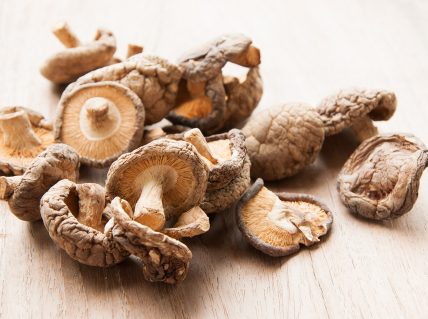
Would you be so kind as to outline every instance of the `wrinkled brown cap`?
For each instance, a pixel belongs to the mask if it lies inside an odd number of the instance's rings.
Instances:
[[[77,86],[73,89],[64,93],[59,103],[55,125],[55,139],[71,146],[80,154],[82,163],[97,167],[105,167],[115,160],[118,156],[139,146],[143,132],[145,115],[143,104],[137,95],[128,88],[115,82],[105,82],[88,84]]]
[[[338,177],[338,189],[342,200],[352,213],[371,219],[379,220],[396,218],[410,211],[417,198],[420,178],[428,162],[428,153],[424,144],[414,136],[401,134],[387,134],[375,136],[361,143],[344,165]]]
[[[319,237],[325,235],[330,229],[333,219],[331,212],[326,206],[311,196],[303,194],[284,194],[286,193],[275,194],[263,186],[263,181],[259,178],[249,189],[244,195],[237,206],[237,219],[238,225],[245,239],[255,248],[271,256],[277,257],[292,254],[300,249],[300,244],[310,246],[319,241]]]

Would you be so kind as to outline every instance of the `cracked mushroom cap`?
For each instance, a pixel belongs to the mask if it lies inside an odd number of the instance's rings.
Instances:
[[[40,219],[40,215],[39,204],[42,197],[55,183],[62,179],[68,179],[76,181],[79,174],[79,158],[77,153],[69,146],[62,144],[53,144],[35,158],[22,176],[7,177],[3,176],[0,177],[0,199],[8,201],[9,207],[13,214],[20,219],[26,221],[35,221]]]
[[[81,77],[67,88],[64,94],[78,86],[90,83],[96,83],[108,81],[114,81],[132,90],[141,100],[145,109],[145,126],[156,123],[163,119],[174,106],[175,101],[178,89],[178,84],[181,77],[181,72],[179,68],[165,59],[155,56],[143,54],[137,54],[122,62],[107,66],[93,71]]]
[[[230,125],[238,118],[248,116],[257,105],[262,93],[261,79],[257,67],[260,63],[260,51],[252,45],[252,40],[244,35],[240,34],[225,34],[186,53],[178,60],[183,73],[183,77],[180,83],[176,106],[168,115],[168,119],[175,123],[199,128],[206,134],[211,134],[223,130],[231,117]],[[221,70],[228,61],[251,69],[242,83],[237,79],[233,80],[234,86],[228,86],[230,96],[226,95],[224,79]],[[237,103],[242,103],[242,109],[236,109]],[[230,105],[226,102],[230,100]]]
[[[120,262],[130,254],[116,241],[112,238],[106,225],[108,221],[108,214],[102,214],[106,209],[105,192],[104,188],[97,184],[88,183],[84,184],[76,184],[68,180],[64,179],[55,184],[42,198],[40,204],[43,221],[46,228],[53,241],[71,257],[81,263],[92,266],[105,267],[114,265]]]
[[[237,222],[240,230],[245,238],[252,246],[266,254],[276,257],[289,255],[296,252],[300,249],[300,245],[310,246],[320,241],[319,238],[327,233],[331,227],[333,219],[331,212],[326,206],[311,196],[303,194],[289,194],[283,193],[275,194],[265,187],[264,188],[262,179],[258,179],[249,189],[244,195],[238,204],[237,209]]]
[[[110,198],[119,197],[128,201],[134,212],[134,219],[143,224],[149,226],[155,230],[159,230],[163,228],[166,220],[179,215],[198,205],[202,200],[205,193],[209,171],[207,166],[194,147],[187,142],[161,139],[152,142],[129,153],[123,154],[118,160],[113,163],[108,172],[106,184],[107,193]]]
[[[46,121],[44,117],[39,113],[30,109],[23,107],[5,107],[0,109],[0,139],[2,142],[0,145],[0,171],[6,174],[19,175],[23,174],[26,169],[38,154],[44,150],[50,145],[54,143],[54,138],[52,130],[52,125]]]
[[[266,180],[277,180],[294,175],[310,164],[314,162],[321,149],[324,139],[324,129],[323,124],[318,113],[309,106],[301,103],[288,103],[257,112],[252,115],[242,130],[246,138],[245,142],[251,162],[251,175],[253,178],[260,177]]]
[[[344,165],[338,177],[338,189],[342,200],[352,213],[371,219],[380,220],[396,218],[410,211],[417,198],[420,178],[428,162],[428,152],[425,145],[413,135],[393,134],[375,136],[366,140],[357,148]]]
[[[132,209],[127,201],[116,197],[112,202],[114,221],[114,225],[112,229],[113,238],[132,254],[140,258],[143,264],[143,273],[146,280],[153,282],[163,282],[173,284],[183,281],[186,277],[192,256],[191,252],[186,245],[162,233],[156,231],[131,219],[132,213]]]
[[[371,121],[385,121],[392,117],[396,109],[397,104],[396,95],[392,92],[383,90],[357,89],[352,89],[342,90],[335,94],[329,96],[322,100],[318,106],[317,110],[320,115],[325,127],[326,136],[336,134],[348,127],[353,128],[359,140],[363,140],[377,134],[377,130]]]
[[[131,150],[139,146],[142,137],[144,124],[144,107],[138,96],[128,88],[115,82],[102,82],[77,86],[62,96],[57,110],[57,117],[54,130],[56,140],[72,146],[79,154],[83,164],[98,167],[104,167],[108,165],[123,153]]]

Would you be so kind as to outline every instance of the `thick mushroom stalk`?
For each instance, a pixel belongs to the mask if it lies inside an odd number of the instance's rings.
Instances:
[[[0,199],[3,200],[8,200],[13,194],[15,190],[21,181],[22,180],[22,176],[10,176],[12,177],[1,176],[0,179]]]
[[[81,124],[82,129],[87,131],[88,135],[94,138],[105,138],[115,133],[118,128],[120,124],[120,116],[116,106],[113,102],[108,99],[101,97],[93,97],[86,101],[82,108],[81,117]]]
[[[3,133],[3,141],[4,145],[18,151],[28,150],[29,149],[36,146],[40,146],[42,143],[38,137],[33,130],[28,116],[23,110],[19,110],[11,113],[6,113],[0,114],[0,129]]]
[[[56,26],[52,31],[53,33],[63,45],[67,48],[71,48],[76,47],[80,45],[80,42],[76,35],[73,33],[66,22],[63,22]]]
[[[219,159],[215,158],[215,157],[211,151],[209,146],[205,138],[200,130],[196,128],[197,129],[192,129],[184,133],[184,140],[193,145],[200,154],[212,164],[217,164]]]

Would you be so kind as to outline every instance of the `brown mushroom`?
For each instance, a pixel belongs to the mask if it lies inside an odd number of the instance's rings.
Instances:
[[[46,60],[40,70],[41,74],[46,78],[51,81],[58,84],[71,83],[79,77],[88,72],[109,64],[116,50],[116,41],[114,36],[110,31],[102,29],[97,30],[94,41],[86,44],[81,44],[77,38],[71,31],[66,23],[62,23],[53,30],[54,35],[62,42],[66,49],[53,55]]]
[[[111,228],[105,227],[112,214],[111,209],[105,200],[105,192],[104,188],[97,184],[88,183],[86,184],[76,184],[68,180],[64,179],[55,184],[42,198],[40,203],[41,211],[41,215],[45,226],[50,236],[57,245],[61,248],[72,258],[84,264],[92,266],[105,267],[114,265],[120,262],[129,255],[128,251],[112,238]],[[103,212],[110,210],[108,214]]]
[[[50,145],[54,143],[54,139],[52,131],[52,125],[46,121],[42,115],[34,111],[24,107],[5,107],[0,109],[0,171],[6,174],[21,175],[36,156]]]
[[[69,146],[62,144],[53,144],[35,158],[22,176],[4,177],[0,176],[0,199],[8,201],[9,207],[13,214],[23,221],[34,221],[40,219],[40,214],[39,205],[41,197],[58,181],[66,178],[74,181],[77,180],[79,172],[79,158],[76,152]]]
[[[206,232],[210,229],[210,224],[209,219],[205,211],[198,206],[196,206],[185,212],[180,215],[174,225],[171,227],[163,229],[162,232],[170,237],[177,239],[180,239],[184,237],[194,237],[198,235],[202,234]]]
[[[206,190],[208,175],[208,168],[193,146],[186,142],[161,139],[152,142],[120,157],[113,163],[108,172],[106,184],[107,193],[110,198],[119,197],[128,201],[134,211],[133,218],[140,223],[148,226],[155,230],[163,229],[166,220],[172,217],[176,217],[194,207],[199,205],[202,200]]]
[[[152,229],[133,220],[130,216],[132,216],[132,209],[127,201],[116,197],[112,202],[114,221],[114,225],[112,228],[112,233],[114,240],[122,245],[126,250],[140,258],[143,263],[143,273],[146,280],[153,282],[163,282],[173,284],[177,283],[185,279],[192,256],[191,252],[186,245],[166,235]]]
[[[300,248],[300,243],[306,246],[310,246],[315,243],[319,242],[319,238],[327,233],[331,227],[333,219],[331,212],[326,206],[311,196],[303,194],[290,194],[282,193],[276,194],[263,186],[263,180],[258,179],[249,189],[244,195],[238,204],[237,209],[237,222],[240,230],[247,241],[255,248],[271,256],[285,256],[297,252]]]
[[[91,72],[81,77],[64,91],[63,98],[69,97],[75,89],[79,86],[91,83],[96,83],[108,81],[113,81],[132,90],[141,100],[145,109],[145,126],[156,123],[163,119],[174,106],[176,96],[178,88],[178,83],[181,77],[181,72],[177,66],[160,57],[141,54],[136,54],[123,62],[104,67]]]
[[[139,146],[142,137],[144,124],[144,108],[138,96],[130,89],[115,82],[93,83],[77,86],[67,94],[63,95],[59,103],[54,130],[56,140],[72,146],[79,153],[82,163],[97,167],[105,167],[115,160],[118,156]]]
[[[157,139],[166,137],[170,138],[171,135],[180,134],[185,132],[191,129],[191,128],[185,126],[177,125],[166,125],[168,126],[158,127],[159,126],[153,127],[145,127],[144,129],[143,138],[141,144],[141,145],[145,145]],[[175,139],[177,138],[172,138]]]
[[[183,77],[180,83],[176,106],[168,115],[168,119],[175,123],[198,128],[208,135],[224,129],[230,117],[230,125],[243,116],[248,116],[257,105],[262,93],[262,88],[260,76],[257,67],[260,63],[260,51],[252,45],[251,39],[241,34],[225,34],[186,53],[178,60],[183,71]],[[227,86],[230,96],[226,95],[225,85],[223,81],[222,69],[227,62],[235,63],[250,69],[246,80],[241,83],[236,79],[232,82],[236,84]],[[231,100],[230,105],[227,103]],[[238,109],[242,106],[242,110]]]
[[[422,174],[428,163],[428,151],[425,145],[413,135],[387,134],[375,136],[366,140],[357,148],[344,165],[338,177],[338,189],[342,200],[352,213],[371,219],[380,220],[397,218],[411,210],[418,196],[419,182]]]

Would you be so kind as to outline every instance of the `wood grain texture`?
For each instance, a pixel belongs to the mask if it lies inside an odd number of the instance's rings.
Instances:
[[[57,248],[50,239],[41,222],[31,224],[19,221],[9,212],[5,203],[0,203],[0,318],[98,318],[414,318],[427,318],[428,311],[428,179],[423,176],[418,202],[410,213],[397,220],[384,223],[368,222],[350,215],[341,203],[336,188],[335,176],[356,145],[351,134],[345,133],[327,139],[321,155],[316,163],[295,177],[270,185],[275,190],[302,192],[318,196],[333,210],[335,219],[331,233],[321,244],[288,258],[274,259],[263,255],[247,245],[236,228],[230,212],[215,218],[209,233],[197,239],[186,241],[194,255],[187,281],[175,287],[145,282],[138,261],[131,259],[113,268],[98,269],[78,264]],[[58,21],[66,20],[82,40],[90,40],[98,26],[107,26],[117,35],[120,56],[125,56],[128,42],[143,44],[146,51],[174,60],[186,49],[223,32],[239,31],[250,35],[262,52],[262,71],[266,89],[260,107],[288,101],[301,101],[315,104],[322,98],[340,88],[358,86],[390,89],[397,93],[399,104],[395,116],[388,122],[379,125],[382,132],[398,131],[412,132],[427,143],[428,59],[428,2],[415,0],[247,1],[108,1],[0,0],[0,104],[32,106],[52,119],[60,91],[48,83],[37,71],[46,56],[61,47],[49,31]],[[105,171],[83,169],[82,180],[104,183]]]

